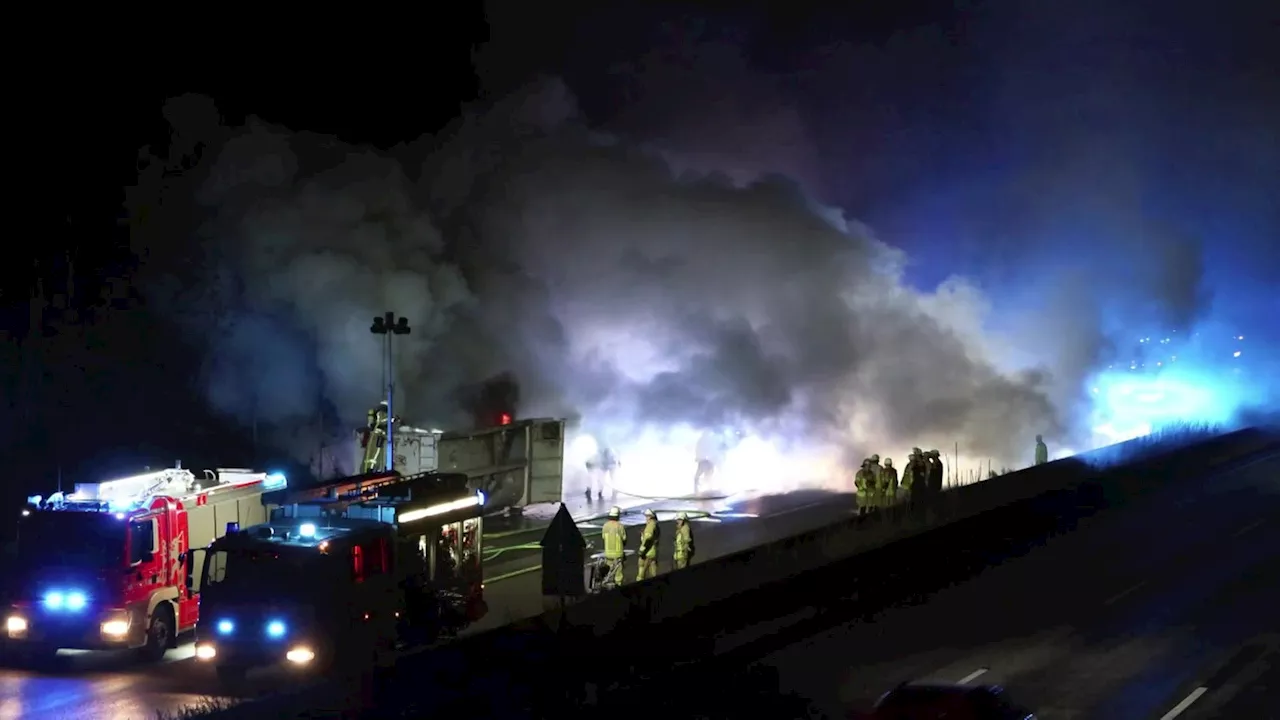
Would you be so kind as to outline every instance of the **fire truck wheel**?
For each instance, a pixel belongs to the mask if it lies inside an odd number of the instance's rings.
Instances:
[[[151,622],[148,629],[146,643],[141,649],[142,660],[149,662],[155,662],[162,659],[172,643],[174,636],[173,627],[174,623],[171,608],[166,604],[162,604],[153,612]]]

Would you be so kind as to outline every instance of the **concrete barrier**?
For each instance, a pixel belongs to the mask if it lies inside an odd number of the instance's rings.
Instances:
[[[966,580],[987,568],[1031,551],[1053,535],[1073,531],[1079,522],[1103,509],[1126,506],[1157,490],[1190,495],[1203,491],[1205,476],[1273,458],[1280,450],[1276,435],[1245,434],[1208,448],[1204,458],[1182,452],[1151,459],[1142,466],[1109,473],[1011,505],[1005,506],[843,560],[807,574],[740,594],[734,598],[647,630],[644,635],[661,653],[649,665],[635,666],[620,681],[611,679],[596,712],[606,712],[642,701],[658,715],[673,709],[662,702],[665,697],[698,697],[697,689],[734,682],[743,669],[768,654],[856,618],[873,618],[888,608],[925,599],[941,589]],[[706,708],[682,706],[678,710],[696,716],[738,716],[721,708],[709,715]],[[702,628],[715,626],[716,637],[708,637]]]
[[[554,628],[564,622],[594,628],[597,636],[615,632],[623,621],[653,625],[729,598],[748,590],[774,583],[832,563],[946,525],[964,521],[994,509],[1009,506],[1058,491],[1072,490],[1111,472],[1125,472],[1126,465],[1113,470],[1093,464],[1090,457],[1074,457],[950,490],[941,498],[932,519],[917,518],[902,507],[868,522],[855,518],[776,542],[750,549],[589,599],[546,614],[540,619]],[[1210,438],[1204,443],[1144,455],[1144,464],[1194,461],[1207,469],[1263,446],[1271,439],[1260,431],[1246,430]],[[1137,486],[1107,485],[1113,495],[1120,492],[1144,493],[1159,482]]]
[[[1104,507],[1128,502],[1189,471],[1204,472],[1270,446],[1275,438],[1258,431],[1248,430],[1215,437],[1185,448],[1147,448],[1138,465],[1101,467],[1098,458],[1071,458],[954,489],[946,494],[935,518],[927,522],[897,511],[874,521],[850,520],[606,593],[537,617],[401,660],[395,677],[384,678],[382,689],[361,695],[395,699],[395,706],[370,710],[378,717],[408,716],[453,708],[507,715],[545,700],[563,704],[565,688],[536,682],[551,673],[578,678],[591,678],[593,669],[631,667],[630,678],[646,678],[651,672],[635,665],[637,653],[683,639],[691,661],[706,651],[687,639],[714,633],[716,620],[736,613],[743,604],[776,604],[761,595],[795,578],[844,561],[885,565],[888,554],[919,553],[922,544],[948,543],[961,550],[967,535],[976,538],[998,526],[1011,543]],[[290,697],[275,697],[204,717],[332,717],[337,708],[354,704],[353,690],[335,683]],[[682,662],[673,654],[651,653],[661,669]],[[334,708],[306,714],[288,709],[304,703],[313,708]],[[597,699],[583,695],[569,700],[585,704]],[[717,610],[733,597],[736,610]],[[879,571],[866,574],[878,580],[891,576]],[[477,694],[488,706],[476,708]],[[616,648],[615,663],[605,659]],[[539,697],[554,692],[555,699]]]

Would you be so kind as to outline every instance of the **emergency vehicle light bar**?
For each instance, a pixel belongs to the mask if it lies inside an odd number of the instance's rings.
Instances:
[[[425,508],[408,511],[400,514],[397,518],[397,523],[405,523],[440,515],[472,507],[483,505],[484,499],[483,493],[477,492],[476,494],[456,500],[439,504]]]

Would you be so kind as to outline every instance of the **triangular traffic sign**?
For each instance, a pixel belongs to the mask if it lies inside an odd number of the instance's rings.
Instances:
[[[586,541],[576,523],[572,517],[565,504],[561,503],[560,507],[546,530],[540,543],[543,548],[559,548],[563,551],[581,552],[586,546]]]

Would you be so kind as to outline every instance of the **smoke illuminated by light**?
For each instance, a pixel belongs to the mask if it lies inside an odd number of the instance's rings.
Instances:
[[[725,444],[717,459],[714,477],[699,488],[702,494],[725,495],[782,493],[805,487],[847,490],[844,472],[834,453],[813,446],[801,447],[749,433]],[[693,494],[699,444],[704,432],[687,425],[679,425],[663,431],[648,428],[631,438],[611,444],[620,462],[614,473],[614,483],[618,492],[637,497],[686,497]],[[596,435],[580,431],[570,438],[566,447],[566,496],[580,492],[586,481],[586,464],[605,447]]]

